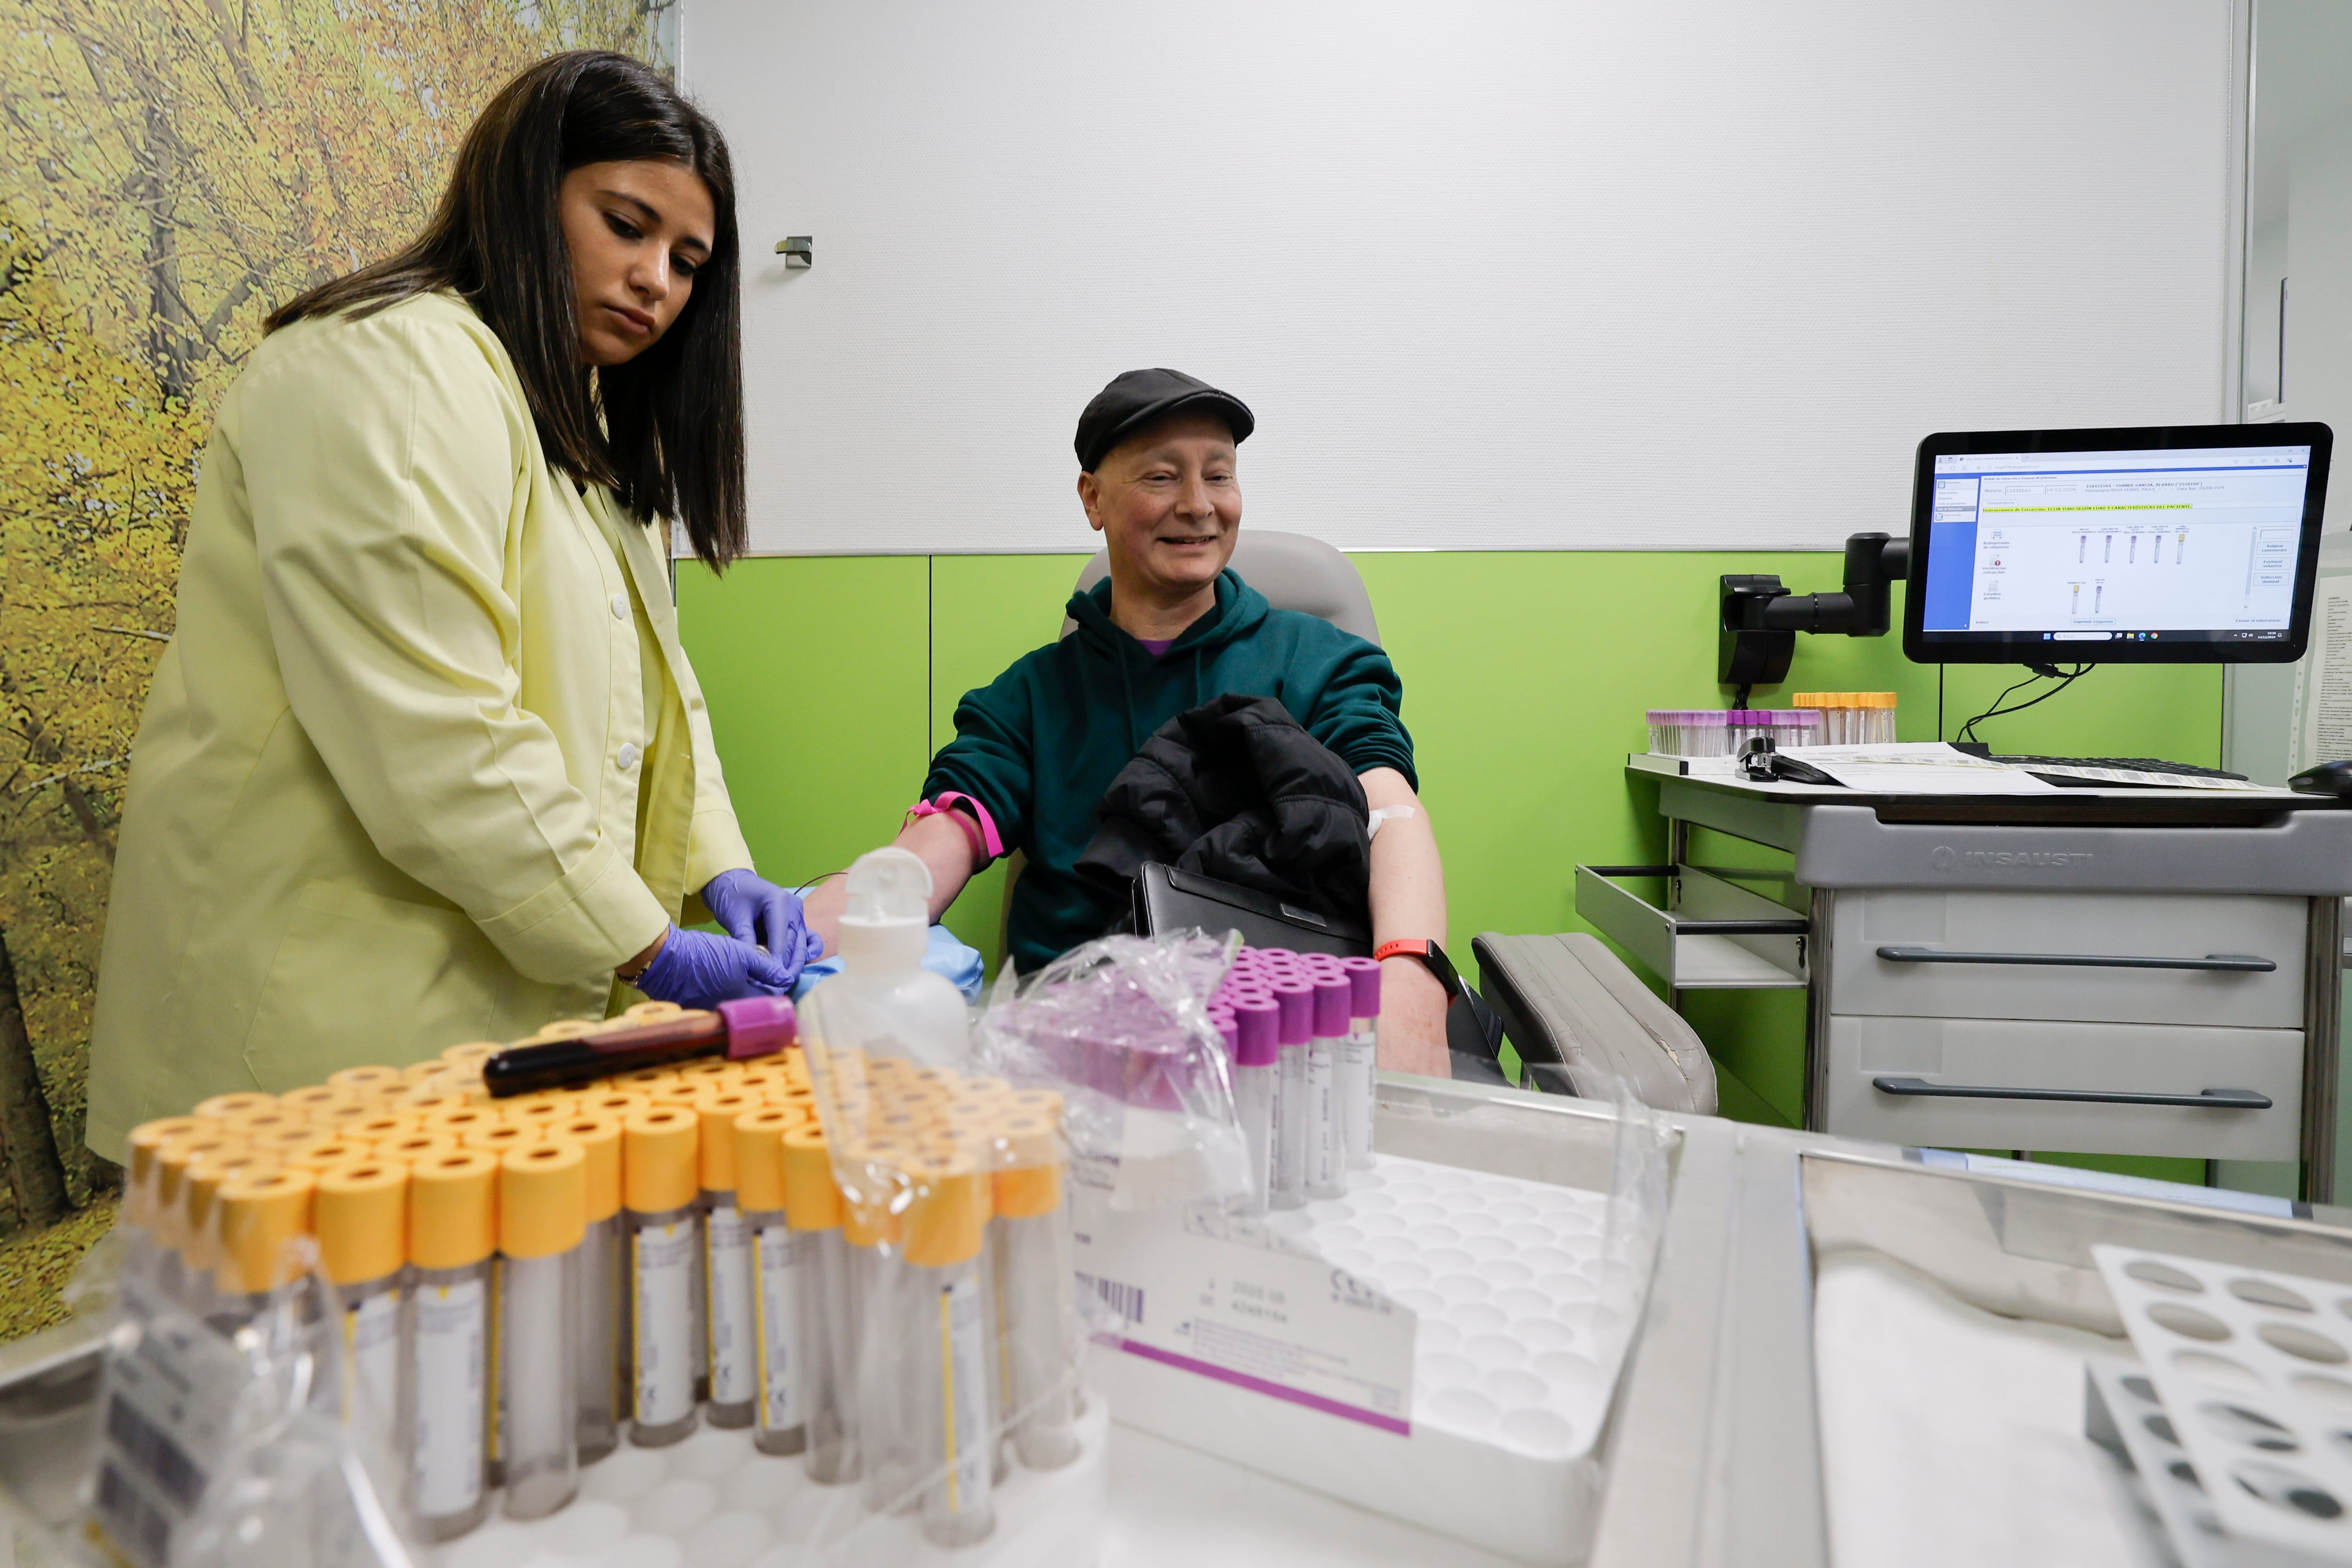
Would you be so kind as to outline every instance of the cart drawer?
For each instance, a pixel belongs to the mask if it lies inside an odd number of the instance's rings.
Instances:
[[[1578,866],[1575,872],[1575,905],[1577,914],[1659,976],[1671,989],[1802,989],[1808,983],[1807,950],[1811,931],[1808,918],[1717,875],[1685,865],[1629,866]],[[1664,887],[1664,908],[1648,902],[1623,883],[1654,881]]]
[[[2284,1161],[2297,1158],[2304,1036],[2301,1030],[2054,1021],[1832,1015],[1828,1029],[1824,1131],[1907,1145]],[[2194,1101],[2187,1104],[2036,1097],[2052,1093],[2151,1096]]]
[[[2220,1025],[2244,1028],[2300,1029],[2303,1020],[2307,903],[2292,897],[2046,893],[1879,891],[1836,894],[1833,900],[1830,1009],[1834,1013]]]

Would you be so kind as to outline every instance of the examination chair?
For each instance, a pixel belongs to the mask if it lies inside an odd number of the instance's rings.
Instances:
[[[1456,1078],[1500,1080],[1496,1047],[1507,1038],[1528,1070],[1529,1086],[1595,1098],[1610,1097],[1621,1078],[1642,1102],[1655,1108],[1713,1114],[1717,1105],[1712,1061],[1696,1032],[1596,938],[1581,934],[1510,936],[1489,933],[1473,943],[1485,993],[1468,987],[1447,1015],[1448,1032]],[[1354,565],[1337,548],[1305,535],[1248,528],[1239,538],[1230,565],[1275,607],[1308,612],[1376,645],[1381,640],[1369,593]],[[1098,551],[1080,572],[1075,589],[1089,591],[1108,574],[1108,552]],[[1061,635],[1075,632],[1075,622],[1066,618]]]

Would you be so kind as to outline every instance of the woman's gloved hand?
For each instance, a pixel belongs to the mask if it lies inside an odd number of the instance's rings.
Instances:
[[[671,926],[654,958],[630,984],[651,999],[671,1002],[687,1009],[709,1009],[723,1001],[756,995],[788,996],[802,964],[797,961],[787,967],[758,946],[724,936]]]
[[[794,979],[805,963],[822,955],[823,937],[807,931],[802,900],[797,894],[763,880],[748,869],[734,869],[713,877],[701,891],[701,898],[716,921],[739,941],[764,946]]]

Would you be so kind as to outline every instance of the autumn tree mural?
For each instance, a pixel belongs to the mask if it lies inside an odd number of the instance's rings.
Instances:
[[[47,1222],[90,1199],[105,1177],[81,1147],[89,1009],[129,752],[154,661],[171,634],[180,549],[211,409],[255,347],[266,312],[300,289],[397,248],[425,219],[469,120],[494,89],[528,60],[563,47],[610,47],[666,64],[675,58],[676,0],[0,0],[0,1234]]]

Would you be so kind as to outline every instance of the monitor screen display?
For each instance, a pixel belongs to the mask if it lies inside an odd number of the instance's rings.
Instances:
[[[2214,444],[2144,445],[2149,435],[2193,436],[2197,432],[2079,432],[2071,449],[2061,432],[2043,433],[2014,450],[1927,450],[1937,445],[1981,447],[1988,437],[1934,437],[1922,449],[1916,497],[1906,644],[1912,657],[2069,663],[2085,660],[2265,660],[2299,657],[2305,638],[2327,437],[2300,438],[2312,426],[2222,427]]]

